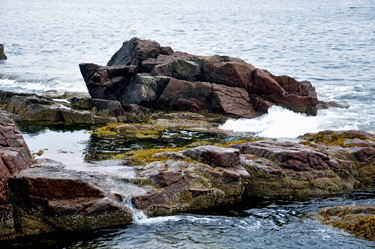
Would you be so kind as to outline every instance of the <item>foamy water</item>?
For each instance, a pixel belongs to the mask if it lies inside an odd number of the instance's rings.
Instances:
[[[262,116],[254,119],[242,119],[236,120],[232,119],[228,120],[222,125],[219,128],[236,132],[249,132],[256,136],[274,138],[296,138],[299,136],[309,132],[316,132],[324,130],[339,130],[358,129],[357,124],[347,123],[349,124],[336,123],[337,119],[339,119],[334,112],[328,111],[322,111],[316,116],[308,116],[304,114],[299,114],[278,106],[273,106],[268,110],[268,114]]]

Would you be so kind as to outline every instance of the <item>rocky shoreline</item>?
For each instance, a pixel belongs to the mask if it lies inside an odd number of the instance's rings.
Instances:
[[[166,129],[173,128],[219,135],[231,133],[216,128],[229,117],[253,118],[267,112],[271,105],[280,105],[295,111],[315,115],[320,105],[332,106],[332,103],[319,103],[311,83],[297,81],[287,76],[275,76],[238,59],[225,56],[202,57],[174,51],[168,47],[161,47],[158,43],[135,38],[124,43],[122,48],[112,57],[107,66],[81,63],[80,67],[90,95],[82,93],[61,93],[54,91],[45,92],[43,96],[0,91],[0,134],[0,241],[22,236],[55,232],[89,230],[128,224],[133,220],[133,211],[126,202],[130,200],[135,207],[150,216],[164,215],[205,210],[216,206],[235,203],[256,198],[280,199],[284,198],[301,199],[336,194],[361,188],[374,186],[375,166],[375,135],[362,131],[324,131],[299,137],[300,142],[280,142],[272,139],[250,138],[225,142],[214,142],[201,141],[180,147],[156,149],[138,149],[119,156],[125,166],[134,168],[131,174],[114,176],[93,172],[70,170],[62,163],[47,159],[34,159],[14,122],[29,122],[81,124],[97,125],[92,133],[109,141],[125,137],[158,137]],[[125,183],[134,191],[128,192],[115,187],[114,181]],[[367,240],[374,237],[361,236]]]

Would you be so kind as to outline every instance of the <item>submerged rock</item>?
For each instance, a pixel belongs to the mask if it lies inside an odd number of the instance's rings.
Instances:
[[[180,52],[174,52],[170,47],[162,47],[156,42],[134,38],[125,42],[119,51],[114,54],[106,66],[100,66],[90,63],[80,63],[80,69],[92,99],[116,100],[125,105],[133,104],[158,110],[175,111],[190,111],[202,113],[211,112],[237,117],[252,118],[267,113],[268,108],[273,105],[279,105],[297,112],[313,115],[317,115],[317,94],[309,81],[299,82],[289,76],[275,76],[265,71],[256,68],[240,59],[227,56],[198,56]]]
[[[2,44],[0,44],[0,61],[3,60],[7,60],[7,57],[4,52],[4,45]]]
[[[319,110],[322,110],[330,108],[346,108],[346,109],[350,107],[351,106],[347,104],[343,104],[333,101],[327,101],[327,102],[319,100],[317,105]]]

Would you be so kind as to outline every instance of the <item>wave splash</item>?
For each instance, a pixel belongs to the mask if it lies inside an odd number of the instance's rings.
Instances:
[[[278,106],[273,106],[267,111],[269,113],[254,119],[240,119],[236,120],[232,119],[227,120],[223,125],[219,126],[220,129],[229,130],[236,132],[246,132],[253,133],[255,136],[273,138],[295,138],[306,133],[318,132],[324,130],[334,129],[336,130],[359,129],[355,124],[338,124],[333,121],[337,118],[335,113],[328,111],[322,111],[316,116],[308,116],[305,114],[296,113]]]

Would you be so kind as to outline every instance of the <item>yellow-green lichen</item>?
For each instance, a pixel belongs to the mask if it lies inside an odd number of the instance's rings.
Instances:
[[[114,159],[124,159],[128,160],[128,163],[134,165],[139,164],[148,163],[156,161],[163,161],[168,160],[168,158],[163,156],[157,157],[153,157],[155,154],[165,152],[178,152],[182,150],[184,150],[185,149],[180,147],[178,148],[170,148],[150,149],[142,149],[129,151],[115,156]]]
[[[310,145],[313,141],[313,143],[324,143],[328,146],[352,147],[355,146],[365,146],[367,145],[355,144],[345,144],[345,140],[352,139],[368,140],[370,139],[362,135],[356,134],[345,134],[347,133],[338,134],[330,132],[319,132],[319,133],[311,135],[306,135],[304,138],[308,140],[300,142],[300,144]]]
[[[342,229],[354,235],[359,238],[367,240],[375,241],[375,214],[350,214],[345,210],[335,215],[322,214],[322,218],[320,218],[323,224],[331,225],[331,226]]]

